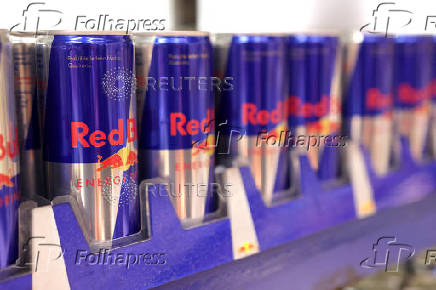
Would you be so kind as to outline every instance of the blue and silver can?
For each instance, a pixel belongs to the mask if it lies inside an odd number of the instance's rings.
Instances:
[[[15,106],[13,65],[12,60],[12,48],[7,35],[7,31],[0,31],[0,76],[1,80],[0,85],[0,238],[0,269],[14,263],[18,256],[18,210],[20,199],[19,181],[20,177],[19,164],[19,149]]]
[[[226,35],[215,35],[214,46],[215,54],[216,74],[224,80],[232,80],[232,87],[223,86],[217,98],[217,124],[228,124],[226,130],[220,130],[220,139],[224,134],[231,141],[227,142],[231,159],[239,165],[246,164],[250,167],[257,188],[260,192],[265,203],[269,205],[275,201],[284,197],[290,188],[289,157],[289,149],[286,145],[288,130],[285,115],[286,83],[286,36],[279,34],[244,34]]]
[[[425,154],[429,129],[430,111],[430,104],[432,69],[432,52],[433,42],[431,36],[399,35],[394,38],[395,44],[394,77],[394,102],[395,110],[394,117],[396,129],[400,136],[406,138],[409,142],[412,155],[416,161],[421,161]]]
[[[436,36],[433,37],[432,60],[432,71],[431,94],[431,124],[430,129],[431,127],[430,138],[430,151],[432,158],[436,159]]]
[[[140,180],[158,177],[168,179],[169,194],[177,214],[185,226],[200,224],[207,214],[216,209],[216,197],[213,187],[215,162],[214,158],[215,146],[214,123],[215,119],[212,71],[212,49],[208,34],[201,32],[174,32],[154,34],[135,34],[136,61],[138,72],[138,99],[140,122]]]
[[[387,173],[392,164],[393,132],[393,88],[394,42],[392,37],[355,33],[351,41],[347,41],[345,48],[344,105],[345,133],[357,144],[362,144],[370,154],[371,164],[377,174],[382,175]]]
[[[43,70],[48,72],[47,88],[44,92],[43,151],[47,191],[51,198],[62,195],[72,195],[77,202],[81,220],[90,241],[105,242],[139,232],[141,224],[138,190],[137,163],[136,103],[135,92],[134,61],[134,47],[130,36],[121,33],[73,32],[56,32],[38,37],[38,45],[43,49],[49,49],[48,67]]]
[[[340,83],[341,79],[340,60],[340,46],[338,37],[332,35],[298,34],[287,37],[288,57],[287,61],[289,69],[289,85],[286,109],[289,126],[294,137],[293,145],[299,153],[306,153],[312,166],[322,180],[327,180],[337,178],[339,174],[339,148],[343,142],[339,136],[340,120]]]
[[[14,82],[16,103],[18,132],[20,148],[20,162],[21,180],[20,184],[22,199],[31,199],[38,195],[44,195],[42,174],[43,168],[42,163],[41,146],[40,137],[41,137],[37,95],[36,58],[36,35],[31,33],[19,32],[12,32],[9,36],[13,51],[14,75]]]

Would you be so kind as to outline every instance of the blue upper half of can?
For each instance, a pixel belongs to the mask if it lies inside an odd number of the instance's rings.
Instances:
[[[394,71],[395,105],[398,108],[412,108],[418,106],[423,102],[430,97],[431,91],[432,70],[433,44],[433,38],[429,36],[421,36],[405,35],[395,37],[395,67]]]
[[[147,86],[141,123],[140,148],[154,150],[167,149],[171,150],[192,148],[193,144],[203,141],[214,132],[214,103],[212,81],[212,68],[213,64],[211,43],[208,36],[196,36],[169,35],[165,36],[156,36],[153,43],[152,58],[147,80]]]
[[[132,41],[129,36],[123,35],[55,35],[51,44],[46,102],[46,108],[44,124],[44,160],[52,162],[81,163],[93,163],[98,161],[98,155],[104,159],[110,156],[135,139],[135,117],[134,106],[131,108],[131,99],[134,95],[134,53]]]
[[[347,69],[345,95],[343,100],[344,116],[349,117],[356,115],[374,116],[393,111],[393,77],[394,55],[394,42],[392,38],[388,38],[380,35],[372,35],[366,34],[360,43],[350,44],[346,48]]]
[[[289,69],[289,78],[288,103],[289,121],[291,128],[306,124],[315,122],[328,114],[332,84],[335,73],[340,73],[335,68],[338,52],[339,40],[336,36],[320,35],[302,35],[292,35],[287,38],[287,61]]]
[[[265,130],[270,131],[277,127],[283,120],[283,103],[286,94],[285,63],[286,57],[285,38],[280,36],[256,35],[234,35],[229,46],[224,77],[232,78],[233,90],[223,90],[220,96],[218,118],[220,123],[227,122],[229,128],[235,128],[248,135],[256,135]]]

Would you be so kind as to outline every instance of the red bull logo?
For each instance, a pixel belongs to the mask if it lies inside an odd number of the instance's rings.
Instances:
[[[118,128],[112,130],[107,134],[101,130],[97,130],[90,134],[88,138],[89,128],[87,124],[83,122],[71,122],[72,140],[72,147],[76,148],[80,145],[84,147],[88,147],[92,146],[98,148],[103,146],[108,143],[113,146],[116,145],[124,145],[124,119],[118,119]],[[131,119],[127,119],[127,143],[135,141],[137,137],[136,128],[136,123],[134,118],[129,118]]]
[[[238,253],[249,253],[255,251],[257,247],[252,243],[250,242],[244,242],[238,249]]]
[[[12,177],[9,175],[4,174],[0,173],[0,190],[4,188],[2,187],[14,187],[14,184],[12,180]]]
[[[137,153],[134,151],[130,150],[126,147],[121,149],[116,153],[105,159],[105,160],[101,161],[102,157],[103,156],[98,155],[98,161],[99,167],[97,168],[97,172],[107,168],[115,169],[119,168],[123,170],[124,171],[128,170],[130,167],[136,164],[138,159],[137,157]]]
[[[214,109],[210,110],[207,110],[207,114],[206,118],[202,119],[203,120],[192,119],[188,121],[187,117],[184,113],[180,112],[170,113],[170,135],[173,136],[179,135],[183,136],[190,135],[192,136],[201,133],[211,133],[214,127],[213,123],[214,117]]]
[[[292,116],[308,118],[315,117],[321,118],[329,113],[329,96],[323,95],[321,99],[318,103],[312,103],[304,102],[297,96],[290,96],[288,100],[285,101],[287,102],[286,106],[288,110],[288,114]]]
[[[430,94],[430,88],[428,87],[421,89],[417,89],[413,88],[410,84],[406,83],[404,83],[399,85],[398,91],[398,95],[400,103],[410,105],[415,105],[419,103],[421,101],[427,98],[429,98]]]
[[[307,118],[314,118],[312,117],[320,118],[328,116],[330,105],[330,97],[324,94],[318,103],[304,103],[299,96],[291,96],[284,101],[278,101],[276,107],[272,110],[259,110],[255,104],[247,103],[242,106],[242,122],[245,126],[247,124],[256,125],[262,125],[264,126],[270,124],[276,125],[285,120],[290,116],[293,116]],[[324,128],[327,124],[317,124],[320,122],[315,122],[311,123],[312,127],[318,127],[322,126]],[[276,130],[272,130],[269,134],[275,135],[278,134]]]
[[[270,111],[266,110],[259,110],[255,104],[250,103],[246,103],[242,105],[242,123],[245,125],[249,124],[254,125],[262,125],[264,126],[268,124],[276,124],[283,120],[284,118],[283,102],[279,101],[274,109]]]
[[[434,79],[431,83],[431,88],[432,98],[435,99],[436,99],[436,79]]]
[[[193,145],[193,151],[192,155],[195,156],[201,153],[201,152],[206,153],[210,155],[212,155],[214,154],[214,150],[216,146],[215,137],[213,134],[209,134],[207,137],[207,138],[200,142],[194,142]]]
[[[15,184],[13,180],[13,176],[12,169],[9,169],[7,174],[0,173],[0,192],[4,189],[11,189],[15,191],[11,192],[8,190],[5,192],[7,193],[0,197],[0,208],[9,206],[19,201],[20,197],[20,193],[16,190],[18,189]]]
[[[6,139],[4,135],[0,133],[0,161],[7,157],[11,159],[15,159],[19,151],[18,138],[17,139],[18,133],[16,128],[15,131],[15,138],[11,141]]]
[[[366,94],[366,104],[367,108],[371,110],[380,109],[387,109],[391,107],[393,102],[392,94],[383,94],[379,89],[375,88],[369,88]]]
[[[77,179],[75,182],[75,186],[79,188],[82,187],[90,187],[88,186],[97,187],[117,185],[124,183],[129,179],[132,180],[136,180],[137,171],[135,170],[131,172],[125,176],[120,172],[126,172],[131,168],[136,166],[138,160],[136,151],[131,150],[127,147],[123,147],[118,151],[114,154],[103,160],[101,155],[97,156],[98,160],[96,172],[100,172],[106,169],[116,170],[120,171],[118,175],[114,173],[114,176],[110,177],[103,178],[99,177],[93,178]]]

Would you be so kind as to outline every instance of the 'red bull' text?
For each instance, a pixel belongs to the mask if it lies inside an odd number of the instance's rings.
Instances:
[[[88,136],[89,128],[87,124],[83,122],[71,122],[72,138],[72,147],[76,148],[80,145],[84,147],[102,147],[108,143],[111,145],[124,145],[124,119],[118,119],[118,128],[112,130],[107,134],[100,130],[96,130]],[[132,142],[136,140],[136,129],[135,120],[132,118],[127,119],[127,143]]]

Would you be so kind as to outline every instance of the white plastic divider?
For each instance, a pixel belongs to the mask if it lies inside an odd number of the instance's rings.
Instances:
[[[231,185],[230,196],[227,200],[228,216],[230,220],[231,224],[232,241],[233,255],[234,259],[240,259],[259,252],[259,246],[253,220],[252,219],[250,208],[245,192],[244,185],[239,168],[230,168],[225,170],[225,175],[224,177],[225,183]]]
[[[30,241],[32,252],[32,290],[39,290],[51,289],[64,290],[69,290],[70,286],[68,280],[65,263],[62,250],[60,244],[60,240],[54,216],[53,210],[51,206],[45,206],[32,210],[32,237]]]

